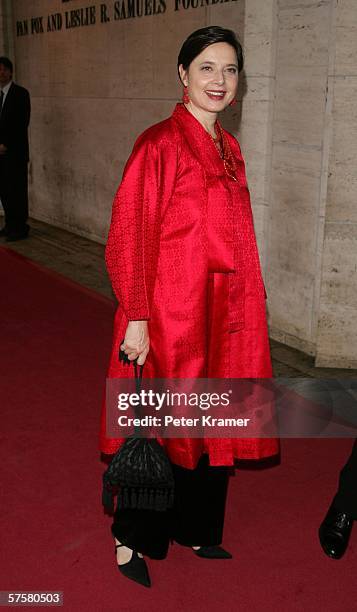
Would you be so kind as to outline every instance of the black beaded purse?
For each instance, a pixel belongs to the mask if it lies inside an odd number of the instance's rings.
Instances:
[[[114,508],[114,498],[117,494],[117,502],[119,508],[142,509],[160,511],[164,511],[173,506],[174,496],[174,479],[171,464],[165,451],[155,438],[148,438],[138,437],[134,432],[124,443],[113,457],[107,469],[103,475],[103,485],[102,504],[112,512]],[[137,393],[140,393],[143,366],[138,366],[136,362],[129,361],[125,353],[120,350],[119,359],[130,366],[134,366]]]

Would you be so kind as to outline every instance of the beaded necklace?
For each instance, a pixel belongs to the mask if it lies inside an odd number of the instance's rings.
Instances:
[[[214,127],[217,138],[211,137],[223,162],[226,173],[229,177],[236,181],[237,181],[235,174],[235,166],[229,144],[219,124],[217,122]]]

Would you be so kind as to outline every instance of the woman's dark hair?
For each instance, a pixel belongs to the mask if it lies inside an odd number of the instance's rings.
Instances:
[[[0,64],[4,65],[3,66],[11,71],[11,75],[13,72],[13,67],[12,63],[9,58],[3,56],[1,57],[0,58]]]
[[[177,69],[182,64],[184,70],[186,70],[194,59],[207,47],[215,43],[225,42],[232,46],[236,52],[239,73],[243,68],[244,59],[243,56],[243,51],[240,43],[237,38],[236,34],[231,30],[223,28],[219,26],[209,26],[195,31],[186,39],[182,46],[178,56]]]

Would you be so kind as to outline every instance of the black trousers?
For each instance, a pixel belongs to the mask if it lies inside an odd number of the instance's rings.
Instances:
[[[336,508],[341,511],[351,515],[355,521],[357,518],[357,440],[355,440],[351,455],[346,464],[340,472],[339,485],[338,490],[333,502]]]
[[[10,160],[4,155],[0,157],[0,197],[5,215],[5,227],[9,235],[14,234],[22,234],[27,233],[28,229],[27,221],[28,217],[28,164],[26,160]]]
[[[224,466],[208,466],[208,455],[202,455],[196,469],[191,470],[172,464],[175,482],[175,496],[174,507],[164,512],[160,512],[145,510],[116,509],[112,529],[112,533],[120,542],[153,559],[165,559],[171,539],[184,546],[208,546],[221,544],[222,540],[226,499],[229,475],[229,468]]]

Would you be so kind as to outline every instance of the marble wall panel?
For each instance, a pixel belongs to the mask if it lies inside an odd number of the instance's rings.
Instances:
[[[145,22],[145,29],[141,22],[135,19],[124,22],[117,22],[111,25],[111,35],[109,34],[111,43],[110,58],[108,61],[108,68],[110,71],[110,86],[114,95],[127,98],[148,98],[156,97],[160,98],[160,95],[154,96],[153,79],[153,71],[154,67],[153,56],[153,47],[152,43],[153,37],[154,19],[159,18],[148,16]],[[113,45],[120,43],[119,50],[114,50]],[[117,57],[118,61],[113,64],[112,57]]]
[[[289,335],[298,339],[312,344],[311,337],[311,304],[313,297],[313,279],[309,276],[288,269],[280,270],[274,267],[268,268],[269,280],[266,287],[268,296],[269,320],[269,327],[277,330],[284,335]]]
[[[279,42],[277,60],[277,68],[285,66],[291,69],[307,67],[328,67],[328,62],[329,40],[331,15],[330,2],[313,2],[305,6],[297,4],[289,9],[279,11]]]
[[[348,25],[356,24],[357,19],[356,10],[356,5],[355,0],[343,0],[342,2],[339,0],[334,0],[336,4],[336,26],[339,27],[350,26]]]
[[[244,103],[255,101],[267,101],[274,102],[274,85],[275,85],[273,77],[247,75],[244,70],[240,76],[240,81],[238,91],[238,98],[244,100]]]
[[[331,151],[329,163],[326,215],[328,221],[357,223],[357,208],[356,204],[357,184],[356,159],[357,155],[357,76],[353,77],[343,77],[331,79],[331,88],[333,89]]]
[[[255,234],[257,239],[258,249],[262,272],[264,279],[266,274],[264,266],[266,259],[266,255],[267,243],[266,239],[268,223],[269,223],[269,210],[268,206],[263,205],[255,203],[252,208],[253,208],[253,214]]]
[[[109,93],[109,84],[107,70],[109,59],[109,46],[110,38],[107,30],[100,29],[99,35],[93,35],[94,29],[83,27],[84,28],[39,34],[31,37],[21,37],[16,40],[17,57],[22,58],[19,62],[19,76],[24,84],[30,88],[32,95],[36,96],[51,95],[65,98],[70,97],[100,97]]]
[[[268,204],[269,195],[268,190],[268,184],[270,172],[270,152],[269,131],[270,101],[244,100],[243,105],[240,131],[238,137],[246,164],[246,168],[248,183],[251,192],[253,205],[257,202],[264,204]]]
[[[274,62],[275,52],[275,44],[274,35],[276,23],[276,0],[267,0],[263,3],[258,0],[247,0],[245,7],[244,30],[245,68],[247,75],[266,76],[274,76],[275,66]]]
[[[357,309],[357,224],[327,223],[325,227],[325,234],[323,268],[323,278],[321,290],[316,365],[323,367],[357,367],[357,327],[356,323]]]
[[[320,151],[306,148],[303,152],[300,147],[295,147],[291,145],[276,145],[274,149],[274,157],[272,171],[272,229],[276,224],[276,229],[284,236],[286,227],[293,223],[295,218],[300,217],[300,221],[304,217],[306,221],[297,232],[295,239],[296,248],[299,249],[299,240],[304,247],[300,261],[293,261],[293,265],[301,266],[301,273],[305,269],[311,255],[315,250],[316,244],[313,238],[318,220],[318,211],[320,180]],[[275,222],[275,215],[285,216],[286,222],[283,226],[281,218]],[[282,241],[271,239],[271,250],[277,245]],[[289,241],[285,241],[287,250],[289,247]],[[306,249],[308,259],[304,260]]]
[[[232,2],[224,2],[209,6],[206,9],[206,21],[207,25],[219,25],[222,27],[233,29],[236,33],[242,45],[245,45],[245,30],[244,23],[246,7],[252,0],[236,0]]]
[[[344,0],[344,2],[338,2],[336,6],[336,50],[334,64],[334,74],[347,75],[357,75],[356,65],[357,49],[357,13],[356,2],[353,0]]]
[[[270,297],[269,305],[269,323],[275,337],[284,337],[288,343],[311,350],[316,341],[316,320],[314,314],[317,306],[316,279],[320,277],[321,223],[319,219],[321,208],[321,175],[326,109],[326,98],[329,61],[329,45],[331,21],[331,2],[291,2],[278,0],[278,13],[275,102],[272,135],[273,144],[272,151],[271,192],[266,271],[267,290]]]
[[[0,3],[0,54],[10,57],[14,57],[14,45],[12,25],[13,25],[12,14],[12,0],[3,0]]]
[[[326,107],[327,77],[326,67],[305,67],[301,68],[282,66],[279,71],[276,87],[276,103],[275,108],[274,141],[285,142],[290,142],[307,146],[314,146],[321,147],[323,135]]]
[[[355,160],[357,151],[356,106],[354,99],[357,92],[356,58],[357,10],[356,2],[347,1],[334,3],[334,42],[330,66],[328,116],[326,127],[329,144],[329,149],[324,234],[320,290],[317,318],[316,365],[323,367],[357,367],[357,266],[357,224],[356,199],[357,177]]]
[[[36,99],[34,114],[34,123],[43,125],[43,129],[32,134],[32,152],[30,192],[31,198],[31,212],[35,217],[93,238],[101,242],[105,240],[108,227],[113,196],[120,181],[124,165],[132,149],[135,139],[147,126],[147,115],[155,116],[157,106],[155,100],[141,101],[107,99],[100,100],[70,99],[64,107],[62,101],[55,98]],[[161,114],[168,116],[172,109],[172,101],[160,107]],[[95,121],[94,116],[101,116],[101,122]]]
[[[275,144],[274,151],[271,182],[272,196],[269,231],[267,268],[266,275],[267,287],[270,297],[271,324],[281,331],[312,342],[315,276],[318,272],[316,265],[321,156],[320,151],[312,148],[302,150],[299,146]]]
[[[153,25],[153,41],[156,41],[152,45],[153,54],[152,71],[152,96],[169,99],[182,97],[182,86],[178,76],[176,65],[179,52],[183,42],[188,35],[193,31],[202,27],[207,24],[207,8],[198,8],[198,9],[184,12],[177,15],[175,20],[171,15],[166,14],[155,17]],[[165,32],[165,36],[162,36],[162,32]]]
[[[278,6],[280,11],[283,11],[285,9],[292,9],[296,10],[305,9],[322,5],[330,5],[332,1],[336,0],[278,0]]]
[[[357,71],[356,63],[357,51],[357,24],[352,24],[336,28],[336,42],[337,42],[334,66],[334,74],[349,75],[356,75]]]
[[[5,25],[4,20],[5,22],[5,17],[3,9],[0,3],[0,53],[1,55],[5,55],[6,51],[5,50],[5,35],[4,37],[5,29]]]

